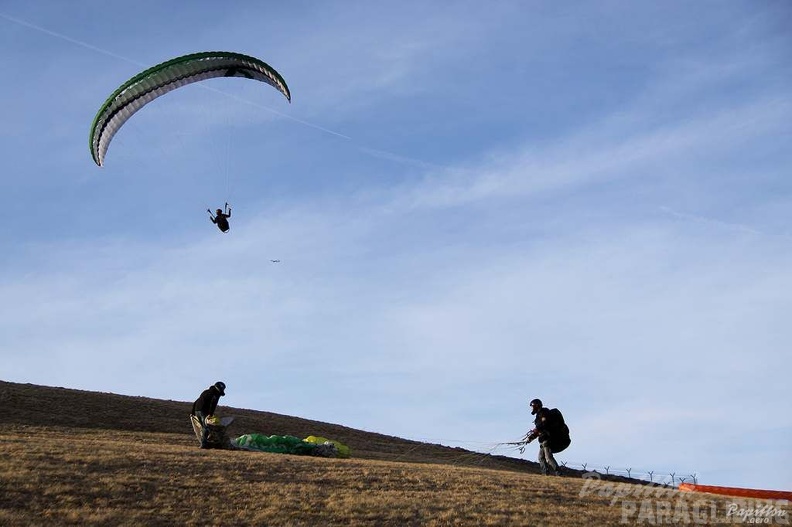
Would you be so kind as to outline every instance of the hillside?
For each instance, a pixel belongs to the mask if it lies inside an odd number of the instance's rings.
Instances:
[[[52,525],[145,526],[190,525],[267,526],[444,526],[448,525],[533,526],[548,525],[564,527],[596,525],[653,524],[711,523],[701,518],[722,520],[734,500],[622,482],[588,480],[578,477],[548,477],[537,475],[535,463],[413,441],[272,413],[224,407],[221,414],[238,416],[238,431],[304,436],[315,433],[347,443],[352,449],[352,459],[333,459],[238,451],[198,449],[187,418],[191,403],[0,382],[0,398],[5,404],[0,416],[0,526]]]
[[[0,381],[0,400],[5,401],[5,408],[0,414],[0,424],[39,427],[60,427],[171,434],[173,443],[197,446],[188,418],[192,403],[77,390]],[[305,437],[312,434],[335,439],[351,447],[354,458],[419,463],[434,463],[467,465],[533,473],[538,473],[538,464],[515,458],[474,453],[464,449],[414,441],[386,435],[352,429],[344,426],[266,412],[222,406],[217,407],[219,415],[234,415],[236,419],[230,430],[230,435],[255,432],[259,433]]]

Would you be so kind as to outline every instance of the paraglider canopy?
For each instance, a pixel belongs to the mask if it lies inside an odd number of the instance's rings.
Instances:
[[[90,150],[95,163],[101,167],[113,136],[130,117],[141,108],[158,97],[173,90],[192,83],[218,77],[239,77],[264,82],[276,88],[291,102],[291,95],[284,79],[276,70],[257,58],[237,53],[216,51],[190,54],[175,58],[148,69],[136,75],[123,84],[105,101],[94,119],[90,133]]]

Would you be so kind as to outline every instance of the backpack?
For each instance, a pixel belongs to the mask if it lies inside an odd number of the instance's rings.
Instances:
[[[562,413],[556,407],[548,411],[548,422],[547,427],[550,433],[551,449],[553,453],[557,453],[566,449],[571,442],[569,429],[564,420]]]

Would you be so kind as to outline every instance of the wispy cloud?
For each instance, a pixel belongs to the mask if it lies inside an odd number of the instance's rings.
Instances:
[[[679,176],[697,169],[693,163],[686,166],[685,160],[694,157],[723,155],[744,143],[786,128],[792,108],[792,101],[775,98],[700,116],[692,116],[677,124],[644,130],[637,129],[633,135],[626,137],[619,123],[606,123],[561,143],[541,149],[528,145],[521,151],[501,154],[477,167],[430,175],[424,186],[417,189],[412,199],[417,206],[454,206],[484,199],[534,195],[563,190],[569,192],[582,189],[586,185],[601,184],[620,179],[640,179]]]

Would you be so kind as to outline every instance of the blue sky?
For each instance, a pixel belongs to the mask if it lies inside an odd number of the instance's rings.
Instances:
[[[155,1],[123,2],[0,1],[2,191],[5,220],[0,231],[0,379],[186,401],[220,378],[228,384],[226,405],[283,413],[409,438],[482,449],[517,439],[531,427],[528,401],[536,396],[565,412],[574,444],[558,458],[575,463],[698,475],[703,483],[790,489],[792,485],[791,359],[792,221],[792,4],[784,1],[618,2],[241,2],[221,8],[214,2],[191,2],[189,8]],[[88,149],[88,126],[107,95],[140,70],[179,55],[204,50],[236,51],[260,57],[284,75],[294,98],[290,105],[268,85],[236,79],[218,79],[166,94],[137,113],[114,138],[102,169],[94,165]],[[205,209],[233,205],[232,232],[224,236],[208,221]]]

